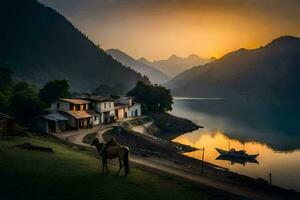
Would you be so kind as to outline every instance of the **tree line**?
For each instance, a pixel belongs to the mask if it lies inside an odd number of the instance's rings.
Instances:
[[[24,124],[28,123],[31,119],[39,115],[44,114],[43,110],[49,107],[51,103],[60,98],[67,98],[71,97],[70,88],[69,84],[67,80],[54,80],[47,83],[40,89],[30,82],[13,80],[13,73],[9,70],[4,68],[0,68],[0,112],[6,113],[11,115]],[[137,102],[141,103],[143,112],[145,114],[149,113],[166,112],[172,110],[173,99],[171,95],[171,91],[159,85],[152,85],[139,81],[134,88],[127,93],[127,96],[133,96]]]
[[[11,115],[21,122],[26,124],[30,119],[43,113],[43,109],[48,108],[51,102],[52,102],[59,98],[67,98],[71,96],[69,89],[70,87],[68,81],[64,80],[56,80],[46,83],[40,90],[33,84],[26,81],[17,81],[12,78],[13,73],[9,70],[4,68],[0,68],[0,112],[6,113]]]

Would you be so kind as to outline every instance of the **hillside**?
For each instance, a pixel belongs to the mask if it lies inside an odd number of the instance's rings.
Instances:
[[[153,83],[159,84],[166,83],[168,80],[169,82],[169,77],[157,69],[153,67],[139,61],[131,57],[125,53],[117,49],[109,49],[105,51],[107,52],[106,53],[110,55],[115,59],[120,62],[124,65],[142,74],[142,75],[146,75],[150,80]]]
[[[182,58],[175,55],[172,55],[172,56],[165,60],[160,60],[151,62],[144,58],[139,59],[139,61],[145,64],[155,67],[166,74],[170,77],[173,78],[178,75],[184,71],[196,66],[202,65],[213,61],[215,60],[214,58],[208,59],[200,58],[199,56],[195,55],[191,55],[185,58]]]
[[[297,92],[300,87],[299,76],[300,78],[300,38],[289,36],[285,36],[276,39],[264,47],[251,50],[242,49],[228,54],[214,62],[202,66],[196,67],[186,71],[166,84],[166,86],[172,90],[173,95],[201,97],[237,97],[242,96],[246,97],[277,98],[298,99],[300,96]]]
[[[0,39],[0,66],[11,69],[17,78],[28,80],[40,85],[50,80],[57,79],[65,79],[69,80],[73,90],[90,90],[96,88],[100,83],[109,85],[122,83],[129,89],[139,80],[149,81],[144,77],[134,71],[125,67],[113,59],[93,43],[61,15],[52,9],[44,6],[35,0],[30,0],[14,1],[6,0],[1,4],[0,13],[0,17],[2,29]]]
[[[55,139],[43,137],[2,137],[0,141],[1,152],[0,169],[0,175],[1,181],[0,185],[1,199],[22,199],[27,200],[42,199],[46,200],[59,199],[118,199],[132,199],[133,195],[137,199],[172,199],[176,200],[183,199],[223,199],[224,195],[217,190],[201,187],[191,182],[167,175],[161,174],[157,174],[152,171],[147,171],[132,165],[130,173],[126,178],[121,176],[115,177],[118,167],[117,162],[109,161],[110,174],[105,176],[100,173],[102,165],[97,155],[95,150],[61,142]],[[36,146],[52,148],[53,152],[45,152],[20,148],[15,146],[25,143],[29,143]]]

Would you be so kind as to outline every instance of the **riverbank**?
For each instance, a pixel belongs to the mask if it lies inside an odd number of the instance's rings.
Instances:
[[[168,141],[154,136],[153,133],[147,134],[148,127],[150,122],[147,119],[144,126],[136,122],[136,118],[132,120],[133,124],[138,125],[138,129],[134,126],[132,126],[131,121],[127,121],[124,129],[117,131],[117,129],[111,129],[102,135],[105,140],[109,140],[112,136],[120,143],[129,146],[131,150],[132,157],[137,158],[145,163],[151,162],[164,167],[164,171],[168,173],[172,173],[177,176],[184,177],[190,180],[236,194],[245,194],[243,195],[253,199],[284,199],[285,197],[294,198],[299,198],[299,194],[293,191],[286,190],[282,188],[271,185],[266,181],[262,179],[255,179],[228,171],[226,168],[222,168],[207,162],[203,162],[183,155],[181,153],[177,148],[173,148],[172,145],[168,145]],[[137,132],[134,130],[142,130],[142,132]]]
[[[131,128],[135,128],[136,129],[141,128],[146,130],[144,130],[148,135],[152,135],[155,136],[159,138],[165,139],[170,141],[181,135],[185,133],[194,131],[204,127],[194,123],[190,120],[172,115],[168,113],[150,113],[149,116],[143,117],[138,118],[130,120],[130,124]],[[141,132],[143,131],[138,131]]]

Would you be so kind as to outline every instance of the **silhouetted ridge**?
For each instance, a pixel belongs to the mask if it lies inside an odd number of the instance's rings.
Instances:
[[[264,47],[250,50],[242,49],[232,52],[213,62],[207,64],[203,66],[195,67],[181,74],[165,85],[172,90],[173,95],[184,96],[207,97],[226,97],[230,98],[243,97],[254,97],[280,99],[280,98],[295,99],[300,99],[300,94],[297,92],[300,88],[300,38],[289,36],[285,36],[274,40],[269,44]]]
[[[276,47],[285,48],[289,47],[290,48],[299,47],[300,45],[300,39],[298,37],[290,36],[284,36],[280,37],[276,39],[274,39],[271,43],[266,46],[269,47],[274,47],[272,48]]]
[[[6,28],[1,29],[0,44],[0,66],[10,68],[14,73],[14,75],[21,79],[25,79],[36,83],[40,85],[48,81],[55,79],[65,79],[69,80],[73,90],[90,90],[94,89],[100,84],[114,85],[119,83],[124,84],[128,90],[133,87],[137,81],[142,80],[149,83],[147,79],[134,71],[121,65],[121,64],[113,59],[93,43],[84,35],[80,32],[68,21],[61,15],[49,7],[46,7],[34,0],[28,0],[16,1],[6,0],[1,2],[0,13],[1,26]]]

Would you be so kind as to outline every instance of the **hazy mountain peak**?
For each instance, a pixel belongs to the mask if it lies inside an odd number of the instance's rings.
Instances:
[[[201,59],[198,55],[194,54],[191,54],[186,58],[191,59]]]
[[[172,55],[168,58],[168,60],[172,60],[178,59],[182,58],[174,54]]]
[[[150,62],[144,58],[137,60],[133,58],[127,54],[118,49],[109,49],[105,52],[110,55],[115,59],[124,65],[140,73],[149,77],[150,81],[153,83],[161,84],[167,82],[169,79],[169,77],[157,69],[150,65],[152,63]]]
[[[118,49],[110,48],[112,49],[107,49],[106,52],[107,53],[111,55],[113,53],[121,54],[123,56],[130,57],[130,56]]]
[[[152,63],[148,60],[145,58],[143,57],[137,60],[140,62],[151,66]]]

